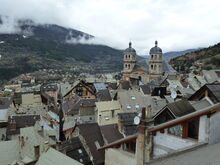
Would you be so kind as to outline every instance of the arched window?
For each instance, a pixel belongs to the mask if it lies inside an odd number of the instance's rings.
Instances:
[[[151,65],[151,70],[153,70],[153,65]]]
[[[127,64],[125,64],[125,68],[127,68]]]
[[[130,60],[130,55],[128,57]]]
[[[128,69],[130,69],[130,64],[128,64]]]
[[[153,59],[153,55],[151,55],[151,59]]]
[[[127,54],[125,57],[126,61],[127,59]]]

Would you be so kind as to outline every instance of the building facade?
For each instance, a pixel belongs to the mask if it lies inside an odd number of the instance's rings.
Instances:
[[[162,77],[163,71],[163,56],[162,49],[158,47],[158,43],[159,42],[155,41],[155,45],[154,47],[150,49],[150,55],[149,66],[149,70],[150,80],[156,79],[160,77],[161,75]]]

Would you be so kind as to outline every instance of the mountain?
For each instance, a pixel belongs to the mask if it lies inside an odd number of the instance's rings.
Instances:
[[[186,49],[188,50],[178,51],[173,51],[167,52],[163,54],[163,58],[167,61],[168,61],[173,58],[183,55],[187,53],[193,52],[194,51],[198,49]],[[149,56],[141,56],[144,58],[149,58]]]
[[[189,72],[190,70],[188,69],[192,66],[195,66],[196,68],[203,69],[208,69],[206,70],[213,69],[220,69],[220,43],[217,44],[209,47],[197,50],[190,53],[186,53],[186,54],[175,58],[170,60],[170,64],[178,71],[185,72]]]
[[[122,55],[122,51],[110,47],[105,45],[87,44],[86,40],[87,41],[94,38],[92,35],[76,30],[55,25],[49,24],[44,25],[36,24],[30,20],[18,20],[17,23],[19,30],[18,32],[11,34],[0,34],[0,80],[9,79],[23,73],[35,71],[41,69],[54,69],[71,70],[74,72],[83,72],[98,73],[120,71],[122,67],[123,58]],[[83,39],[86,43],[77,42]],[[4,23],[0,18],[0,26]]]

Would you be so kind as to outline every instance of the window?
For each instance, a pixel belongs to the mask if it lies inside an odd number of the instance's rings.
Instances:
[[[128,64],[128,69],[130,69],[130,64]]]
[[[104,116],[105,121],[106,120],[109,120],[109,116]]]
[[[112,110],[111,111],[112,117],[113,119],[115,115],[114,112],[116,111]]]
[[[127,109],[130,110],[131,108],[131,106],[129,105],[127,105]]]
[[[140,105],[138,104],[135,105],[136,110],[138,110],[140,107]]]
[[[172,127],[168,129],[168,132],[171,134],[182,137],[182,133],[183,129],[182,125],[178,125],[173,127]]]
[[[134,100],[136,99],[135,96],[131,96],[131,99]]]
[[[80,149],[78,149],[78,153],[82,154],[82,150]]]

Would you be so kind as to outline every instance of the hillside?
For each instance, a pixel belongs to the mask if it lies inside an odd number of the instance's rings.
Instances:
[[[21,29],[19,33],[15,34],[0,34],[0,53],[1,57],[0,64],[0,80],[9,79],[23,73],[35,71],[41,69],[53,69],[72,70],[76,71],[77,66],[84,68],[79,71],[90,72],[103,72],[120,71],[122,67],[122,51],[103,45],[86,44],[74,43],[70,43],[71,39],[75,39],[76,41],[82,37],[86,40],[94,37],[94,36],[72,29],[66,28],[56,25],[38,25],[29,20],[20,20],[18,23],[20,29]],[[3,23],[1,20],[0,24]]]
[[[213,69],[220,69],[220,43],[210,47],[194,51],[195,52],[188,53],[184,55],[177,57],[171,60],[170,63],[175,70],[182,72],[189,72],[189,68],[192,66],[194,66],[201,69],[208,69],[206,70]]]
[[[172,51],[164,53],[163,54],[163,59],[167,61],[168,61],[173,58],[183,55],[187,53],[193,52],[194,51],[198,49],[186,49],[188,50],[178,51]],[[143,58],[147,58],[148,60],[149,56],[142,56]]]

